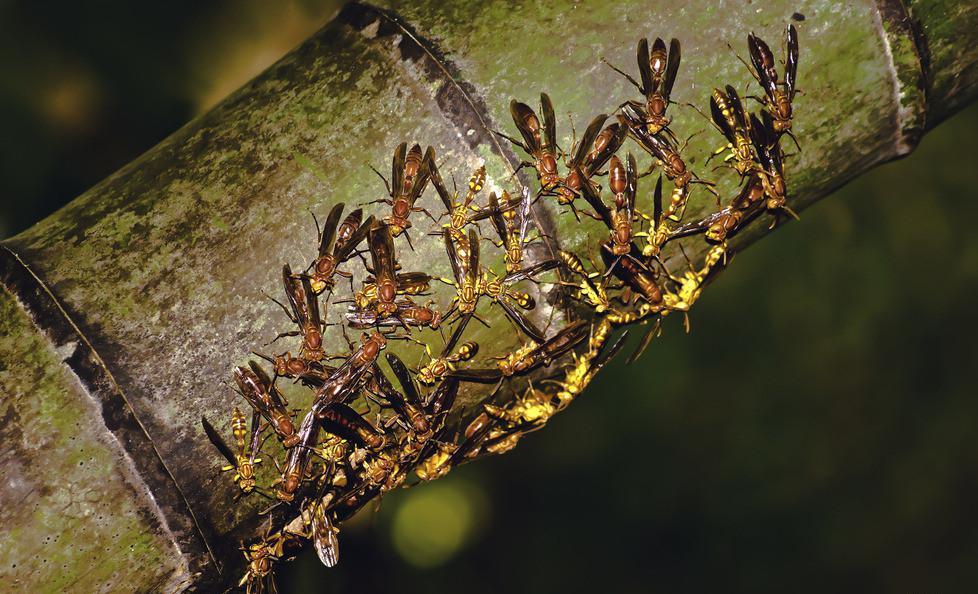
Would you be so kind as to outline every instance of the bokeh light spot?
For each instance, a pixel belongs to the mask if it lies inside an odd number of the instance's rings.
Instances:
[[[484,499],[479,491],[466,483],[457,481],[427,485],[405,492],[400,506],[395,510],[391,529],[392,542],[395,550],[407,562],[419,568],[432,568],[445,563],[475,539],[480,528]]]

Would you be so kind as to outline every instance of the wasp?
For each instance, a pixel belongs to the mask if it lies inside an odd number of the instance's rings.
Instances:
[[[552,361],[562,356],[571,350],[587,336],[589,326],[583,321],[578,321],[566,327],[552,337],[541,343],[529,343],[499,360],[496,369],[457,369],[449,373],[449,377],[471,382],[492,384],[510,376],[526,374],[538,368],[547,366]]]
[[[245,588],[246,594],[274,594],[278,591],[275,585],[273,571],[275,563],[285,556],[286,538],[281,532],[270,537],[267,535],[258,542],[253,543],[247,547],[242,547],[241,550],[247,562],[247,570],[238,585]]]
[[[363,209],[357,209],[351,212],[337,228],[345,204],[341,203],[334,206],[328,214],[327,219],[320,235],[318,258],[313,262],[309,275],[311,288],[317,296],[325,290],[331,290],[335,284],[334,275],[352,278],[350,273],[338,270],[338,266],[347,260],[362,241],[374,223],[373,216],[362,222]]]
[[[799,53],[798,34],[793,24],[789,24],[785,31],[785,45],[786,49],[784,65],[785,77],[783,83],[779,80],[774,57],[768,45],[753,33],[748,34],[748,49],[753,66],[751,73],[764,89],[766,96],[765,108],[774,121],[772,127],[777,136],[786,133],[794,139],[791,133],[793,100],[797,91],[796,84]]]
[[[443,313],[432,308],[432,302],[422,306],[408,300],[399,300],[395,302],[397,309],[393,315],[384,317],[379,316],[374,310],[350,307],[346,315],[347,320],[350,326],[357,329],[363,329],[371,327],[386,327],[401,326],[407,328],[411,326],[428,327],[435,329],[439,328],[443,318]]]
[[[311,540],[321,562],[327,567],[335,567],[339,560],[339,544],[337,536],[339,532],[333,521],[330,513],[326,511],[326,506],[322,504],[321,498],[317,498],[311,508]]]
[[[382,333],[376,331],[369,335],[365,335],[361,346],[350,355],[327,379],[317,391],[315,397],[315,402],[327,405],[334,403],[344,403],[352,399],[359,387],[364,376],[376,360],[381,350],[386,347],[387,340]]]
[[[644,38],[639,41],[637,49],[637,59],[641,81],[641,85],[628,74],[605,62],[630,82],[644,95],[646,100],[644,105],[634,101],[625,103],[642,116],[641,124],[648,134],[653,135],[667,129],[671,120],[664,115],[670,102],[671,93],[676,79],[681,58],[681,46],[679,40],[672,38],[668,51],[662,38],[656,38],[650,53],[648,40]]]
[[[448,463],[459,446],[448,443],[438,443],[430,454],[426,456],[422,454],[421,461],[415,468],[415,472],[419,479],[423,481],[429,481],[434,480],[443,476],[452,468]]]
[[[650,231],[637,233],[636,237],[647,237],[647,243],[642,250],[642,255],[648,258],[658,255],[662,247],[674,234],[672,227],[665,219],[663,211],[662,178],[660,174],[653,192],[653,211],[651,217],[645,214],[640,215],[650,222]]]
[[[206,436],[230,464],[221,468],[222,472],[234,470],[233,480],[245,494],[251,493],[256,488],[255,467],[262,459],[257,457],[261,439],[260,434],[260,414],[256,411],[252,415],[250,432],[247,427],[245,415],[236,406],[232,412],[232,434],[234,438],[236,450],[232,450],[206,418],[202,415],[201,420]],[[249,443],[246,439],[250,433],[251,438]]]
[[[383,224],[374,227],[369,233],[369,248],[373,265],[371,271],[375,277],[367,281],[376,287],[376,302],[372,305],[375,312],[381,316],[391,316],[397,312],[397,305],[395,301],[398,291],[397,277],[395,272],[397,265],[392,235],[393,231],[389,225]]]
[[[455,280],[440,278],[441,281],[456,287],[457,293],[453,301],[460,315],[465,316],[474,313],[481,295],[486,295],[499,305],[510,320],[531,338],[542,339],[542,333],[533,323],[510,304],[509,298],[525,309],[531,309],[536,305],[530,295],[510,289],[510,285],[556,264],[551,262],[545,262],[523,270],[499,279],[481,270],[479,245],[474,229],[469,229],[469,256],[468,261],[463,260],[450,237],[445,236],[446,251],[449,257]]]
[[[394,277],[397,295],[404,295],[415,296],[427,294],[430,288],[431,276],[421,272],[409,272],[405,273],[396,273]],[[374,308],[378,301],[378,287],[375,277],[371,275],[366,278],[361,290],[356,293],[353,300],[359,310],[368,310]],[[342,301],[335,302],[342,303]]]
[[[580,356],[572,354],[574,363],[566,369],[562,380],[545,380],[543,381],[554,385],[559,389],[553,397],[558,403],[555,409],[562,410],[581,394],[594,378],[618,353],[624,345],[628,332],[626,331],[621,334],[613,345],[605,352],[602,347],[592,349]]]
[[[465,460],[473,458],[483,451],[492,454],[502,454],[512,449],[518,442],[522,435],[543,427],[544,423],[540,421],[516,423],[506,427],[500,428],[498,419],[494,418],[487,412],[483,412],[468,425],[465,432],[465,438],[462,442],[442,464],[442,468],[449,469]]]
[[[608,310],[611,306],[603,281],[597,284],[592,280],[600,275],[596,272],[588,273],[579,257],[573,253],[561,250],[558,254],[562,264],[568,270],[582,279],[579,285],[561,280],[560,285],[576,288],[575,298],[593,308],[595,312],[601,314]]]
[[[611,232],[611,251],[618,256],[622,256],[631,252],[632,246],[632,224],[637,186],[637,169],[634,157],[630,153],[627,158],[627,168],[616,155],[611,158],[609,168],[609,187],[614,194],[614,210],[606,206],[594,188],[588,184],[583,189],[582,194]]]
[[[535,301],[528,293],[511,288],[515,283],[527,279],[532,279],[536,274],[555,267],[559,264],[554,260],[546,260],[524,269],[510,273],[501,278],[497,277],[489,272],[483,272],[480,280],[479,291],[500,305],[506,315],[519,329],[536,342],[542,341],[544,335],[529,319],[521,314],[510,304],[510,300],[521,308],[529,310],[535,308]]]
[[[293,274],[291,269],[287,263],[283,268],[282,276],[286,294],[291,310],[285,310],[291,321],[299,326],[299,330],[279,334],[276,339],[288,336],[302,336],[302,344],[300,348],[299,357],[310,361],[318,361],[325,357],[322,345],[322,333],[323,325],[320,315],[318,299],[312,288],[309,277],[298,277]]]
[[[254,409],[267,419],[285,447],[292,447],[299,442],[299,437],[296,433],[294,424],[286,409],[286,401],[265,372],[256,362],[252,361],[248,363],[251,368],[235,367],[234,376],[242,395]]]
[[[702,232],[710,242],[723,242],[739,228],[742,223],[758,211],[758,207],[763,205],[765,201],[765,190],[761,175],[755,170],[749,176],[739,192],[731,201],[729,205],[721,210],[706,217],[702,220],[694,223],[690,223],[676,230],[670,235],[670,239]]]
[[[765,206],[769,211],[784,210],[793,217],[798,217],[786,204],[787,189],[784,175],[783,154],[778,137],[773,128],[773,122],[771,116],[764,111],[763,122],[757,120],[755,115],[751,113],[752,127],[752,140],[761,165],[756,170],[762,184],[766,198]]]
[[[397,372],[404,394],[397,391],[377,364],[373,366],[371,379],[373,391],[384,399],[410,431],[420,440],[427,440],[431,435],[431,425],[427,415],[421,403],[413,382],[407,381]],[[391,353],[387,353],[386,358],[391,368],[406,372],[406,367],[398,357]],[[411,380],[408,374],[406,380]]]
[[[402,469],[396,455],[388,452],[378,452],[377,454],[364,458],[361,465],[363,470],[360,475],[365,486],[378,488],[379,493],[384,493],[400,486],[406,478],[406,473]]]
[[[561,177],[558,172],[556,133],[556,120],[552,101],[546,93],[541,93],[540,99],[543,118],[543,126],[533,109],[527,105],[513,99],[510,104],[510,111],[515,124],[523,139],[522,142],[497,131],[497,133],[525,151],[534,160],[521,162],[517,170],[527,166],[534,167],[543,192],[553,192],[561,182]],[[559,194],[557,199],[563,204],[568,204],[573,201],[573,195]]]
[[[662,137],[650,134],[641,126],[641,114],[635,111],[631,106],[626,104],[622,109],[622,113],[619,117],[629,128],[633,135],[646,150],[661,163],[667,178],[673,182],[674,188],[671,195],[670,204],[666,212],[666,218],[679,223],[684,213],[692,184],[702,184],[715,194],[712,188],[713,183],[698,178],[686,165],[679,152],[670,141]]]
[[[616,256],[608,244],[601,244],[601,256],[607,270],[650,304],[655,305],[662,304],[662,292],[656,280],[656,273],[641,261],[641,255],[636,248],[631,253],[624,256]]]
[[[715,88],[712,93],[710,101],[712,122],[727,140],[728,144],[715,151],[707,160],[719,155],[728,150],[731,153],[724,158],[724,162],[733,161],[733,167],[742,176],[746,175],[754,168],[754,157],[751,138],[750,121],[738,94],[732,86],[726,84],[725,91]]]
[[[434,430],[440,430],[444,424],[444,420],[451,411],[457,396],[459,386],[459,382],[450,378],[442,382],[429,396],[425,405],[425,410],[432,420]],[[404,383],[404,378],[400,376],[402,384]]]
[[[311,361],[298,357],[294,357],[288,352],[278,355],[273,358],[256,352],[254,354],[273,364],[274,373],[278,377],[284,377],[297,380],[310,387],[318,388],[335,369],[325,365],[318,361]]]
[[[627,128],[619,123],[614,123],[602,129],[601,127],[607,119],[608,115],[602,114],[592,120],[578,145],[572,160],[567,164],[568,173],[557,191],[566,196],[565,200],[573,201],[574,197],[580,193],[583,186],[592,184],[591,179],[608,161],[620,147],[627,133]]]
[[[391,215],[383,219],[393,237],[397,237],[412,226],[409,216],[412,212],[424,210],[414,206],[426,188],[435,159],[434,149],[429,146],[423,157],[420,146],[415,143],[408,152],[406,143],[402,143],[395,151],[392,164],[392,179],[390,185],[384,180],[390,199],[380,200],[392,205]]]
[[[479,296],[479,283],[480,279],[478,239],[474,230],[470,229],[468,235],[468,260],[464,259],[457,249],[456,244],[448,234],[444,236],[445,245],[455,280],[439,279],[446,283],[455,286],[457,291],[454,302],[461,315],[468,315],[475,311]]]
[[[311,411],[307,413],[302,422],[298,433],[299,439],[298,443],[288,451],[285,466],[275,494],[278,499],[285,502],[292,502],[296,492],[301,485],[307,473],[310,454],[314,451],[319,439],[321,424],[316,412],[318,401]]]
[[[463,229],[471,222],[470,211],[476,211],[480,210],[472,206],[472,202],[484,186],[486,178],[486,171],[484,166],[480,166],[473,174],[468,182],[468,190],[465,196],[460,201],[456,190],[454,196],[450,195],[437,169],[432,171],[432,182],[445,206],[450,218],[450,223],[443,225],[444,232],[450,235],[457,244],[465,244],[463,251],[467,249],[467,237]]]
[[[483,411],[468,423],[463,434],[463,440],[459,445],[451,449],[451,453],[441,461],[437,467],[433,469],[433,475],[440,476],[464,460],[475,457],[485,442],[498,421],[487,413]]]
[[[454,403],[458,393],[459,381],[454,379],[444,381],[430,393],[427,403],[420,403],[416,387],[407,368],[401,360],[389,354],[388,361],[404,392],[404,401],[417,403],[413,406],[417,408],[419,402],[427,424],[427,430],[419,431],[422,426],[416,420],[414,430],[407,433],[406,438],[400,444],[400,458],[408,466],[413,465],[415,460],[424,460],[430,456],[433,446],[432,442],[436,433],[443,430],[444,422]],[[418,412],[409,412],[408,416],[418,418]]]
[[[458,342],[471,318],[471,314],[461,318],[451,336],[445,345],[439,357],[433,357],[427,344],[424,346],[429,358],[429,362],[418,370],[416,377],[421,384],[432,385],[444,379],[447,374],[455,370],[455,364],[472,359],[478,353],[479,345],[474,342],[465,342],[458,346],[458,351],[452,352]]]
[[[559,410],[553,401],[553,396],[541,390],[537,390],[531,386],[521,397],[517,397],[506,407],[499,407],[487,404],[482,405],[487,415],[499,421],[510,424],[523,422],[528,423],[538,423],[543,424]]]
[[[493,226],[500,239],[500,246],[505,249],[504,259],[507,272],[512,273],[520,271],[523,264],[523,247],[527,240],[527,227],[530,219],[529,214],[530,201],[528,197],[528,189],[524,188],[519,210],[513,210],[503,211],[494,193],[489,195],[489,207]],[[511,199],[507,193],[503,192],[503,202],[508,203]]]
[[[724,242],[711,247],[705,256],[703,266],[697,270],[688,270],[681,279],[671,279],[679,284],[679,290],[666,292],[663,296],[663,302],[667,309],[666,313],[670,310],[688,312],[700,295],[705,281],[718,263],[725,258],[727,246]]]
[[[317,402],[314,406],[314,413],[327,431],[350,442],[373,451],[380,451],[387,443],[385,436],[359,413],[343,402],[335,402],[324,404]]]
[[[522,192],[517,197],[505,192],[497,198],[499,205],[499,210],[504,217],[509,215],[512,211],[523,208],[524,196],[527,192]],[[468,220],[469,223],[477,222],[489,218],[493,215],[493,211],[489,208],[479,208]]]
[[[718,242],[724,242],[730,233],[736,230],[742,221],[750,212],[753,207],[761,202],[765,194],[764,184],[761,176],[755,172],[748,179],[730,205],[722,211],[713,220],[709,221],[705,234],[706,238],[711,241]]]

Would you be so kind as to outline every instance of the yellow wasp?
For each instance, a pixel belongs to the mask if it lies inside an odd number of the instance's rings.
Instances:
[[[250,445],[246,440],[249,434],[245,416],[236,406],[232,412],[232,433],[237,451],[232,451],[217,431],[204,416],[200,417],[207,437],[229,463],[222,467],[222,471],[236,471],[232,479],[246,495],[256,489],[255,466],[262,461],[257,456],[260,445],[260,415],[256,410],[252,417],[251,428],[250,432],[251,436]]]

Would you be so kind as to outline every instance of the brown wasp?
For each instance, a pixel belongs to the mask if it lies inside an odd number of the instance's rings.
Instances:
[[[422,272],[408,272],[394,274],[397,295],[407,295],[414,296],[427,294],[433,277]],[[378,287],[373,276],[368,276],[360,291],[356,292],[353,300],[359,310],[368,310],[374,307],[378,301]],[[344,303],[349,301],[338,301],[335,303]]]
[[[668,53],[664,41],[660,38],[655,39],[650,53],[647,39],[643,38],[639,42],[637,49],[637,58],[641,80],[641,85],[628,74],[610,64],[606,63],[635,86],[646,98],[645,105],[632,101],[625,103],[638,113],[642,115],[641,124],[648,133],[653,135],[663,130],[668,131],[669,118],[664,115],[670,102],[671,92],[675,82],[681,58],[681,44],[675,37],[671,40]]]
[[[481,452],[492,454],[502,454],[514,448],[522,436],[543,427],[546,420],[538,419],[528,422],[521,422],[513,424],[505,423],[503,427],[499,427],[501,420],[484,411],[469,423],[464,433],[464,439],[441,464],[437,471],[443,474],[452,467],[466,460],[474,458]]]
[[[772,118],[768,113],[763,112],[763,123],[757,119],[755,115],[751,114],[751,129],[753,143],[761,166],[755,170],[762,183],[766,199],[766,209],[774,211],[781,209],[793,217],[798,217],[786,204],[787,189],[784,175],[783,154],[777,133],[774,131]]]
[[[336,369],[316,392],[315,401],[324,405],[348,402],[356,393],[366,372],[371,368],[382,350],[386,347],[387,340],[382,333],[376,331],[369,335],[365,335],[361,346],[356,350]]]
[[[256,356],[260,357],[273,364],[274,373],[278,377],[283,377],[300,381],[303,385],[318,388],[335,369],[316,361],[310,361],[297,357],[293,357],[289,352],[277,356],[273,358],[257,352],[253,352]]]
[[[754,157],[751,138],[750,120],[737,92],[732,86],[727,85],[724,91],[715,88],[711,96],[711,110],[712,122],[727,140],[728,144],[715,151],[707,160],[719,155],[728,150],[731,152],[724,158],[724,162],[734,161],[734,169],[742,176],[747,175],[754,167]]]
[[[322,406],[314,406],[314,413],[327,431],[344,439],[373,451],[381,451],[387,442],[383,434],[361,415],[348,405],[341,402],[335,402]]]
[[[650,304],[655,305],[662,303],[662,292],[656,281],[656,273],[642,262],[641,253],[635,247],[629,255],[617,256],[611,250],[611,246],[605,242],[601,247],[601,256],[607,270]]]
[[[312,265],[309,275],[310,284],[315,294],[332,289],[335,284],[334,275],[352,278],[350,273],[338,270],[338,266],[347,260],[365,237],[374,222],[373,216],[362,222],[363,209],[357,209],[350,213],[339,227],[337,227],[345,205],[341,203],[334,206],[329,213],[321,233],[318,256]]]
[[[235,367],[234,376],[242,395],[252,407],[268,420],[272,428],[282,441],[285,447],[292,447],[299,442],[299,437],[296,433],[295,426],[286,408],[287,404],[281,393],[277,390],[265,371],[255,361],[249,362],[250,369],[242,367]]]
[[[392,408],[397,415],[397,419],[417,438],[422,441],[428,439],[431,435],[431,425],[413,383],[402,378],[400,372],[407,372],[407,368],[397,356],[388,352],[385,357],[401,383],[404,394],[398,392],[377,364],[373,365],[370,383],[370,390],[385,400],[388,407]],[[409,374],[405,379],[410,380]]]
[[[615,207],[611,209],[605,205],[595,189],[589,184],[585,185],[582,194],[611,232],[611,250],[615,255],[620,256],[630,253],[632,246],[632,223],[637,187],[636,161],[630,153],[627,157],[627,168],[616,155],[611,158],[609,169],[609,186],[615,197]]]
[[[369,309],[363,310],[352,306],[346,314],[347,322],[352,328],[361,329],[372,327],[388,327],[401,326],[407,329],[411,326],[437,328],[441,325],[443,314],[437,310],[431,308],[431,302],[423,306],[417,304],[412,301],[406,299],[395,301],[397,309],[393,315],[384,317],[379,316],[375,311]]]
[[[424,191],[434,164],[435,155],[432,147],[428,147],[423,157],[420,146],[415,143],[408,152],[406,143],[402,143],[395,151],[392,166],[392,178],[390,186],[384,181],[391,199],[379,200],[392,205],[391,215],[382,219],[389,228],[392,236],[396,237],[412,226],[409,217],[412,212],[424,210],[414,206]],[[382,175],[374,170],[383,179]]]
[[[765,109],[772,117],[773,123],[772,128],[777,136],[786,133],[795,140],[791,133],[792,115],[792,103],[797,91],[796,84],[799,53],[798,34],[793,24],[789,24],[785,31],[785,78],[783,82],[779,80],[774,57],[768,45],[753,33],[748,34],[748,48],[753,67],[751,71],[766,93]]]
[[[674,186],[669,206],[665,215],[669,219],[676,222],[681,220],[685,210],[689,195],[691,184],[702,184],[715,194],[712,188],[713,183],[700,179],[688,168],[677,150],[669,140],[656,135],[649,134],[641,125],[641,114],[635,111],[633,107],[627,104],[622,109],[622,113],[619,117],[629,128],[633,135],[639,142],[643,148],[660,162],[668,179],[673,182]]]
[[[576,149],[574,156],[568,164],[568,173],[557,190],[560,195],[565,196],[565,202],[572,202],[580,192],[583,186],[592,184],[591,179],[608,161],[620,147],[627,133],[627,128],[619,123],[614,123],[601,129],[608,116],[602,113],[590,123]]]
[[[306,476],[310,454],[313,452],[319,440],[320,428],[320,421],[315,413],[316,409],[315,404],[313,410],[306,414],[300,426],[298,434],[299,442],[288,451],[285,465],[280,481],[280,485],[276,490],[276,496],[280,501],[291,502]]]
[[[509,107],[515,124],[523,139],[522,142],[500,132],[496,132],[525,151],[534,160],[521,162],[517,170],[527,166],[535,167],[542,192],[553,192],[561,182],[557,159],[559,149],[556,142],[556,120],[552,101],[546,93],[541,93],[540,99],[543,116],[543,127],[535,112],[527,105],[513,99]],[[557,199],[563,204],[568,204],[573,201],[573,196],[562,194]]]
[[[232,433],[237,451],[232,450],[206,418],[202,415],[201,420],[207,437],[230,464],[221,468],[222,472],[234,470],[233,480],[245,494],[251,493],[256,488],[255,471],[255,466],[262,461],[257,456],[261,441],[260,416],[256,410],[251,417],[250,444],[246,439],[249,435],[245,416],[236,406],[232,413]]]
[[[366,281],[376,286],[376,302],[372,305],[375,312],[381,316],[391,316],[395,314],[398,308],[395,301],[398,291],[397,277],[395,272],[397,265],[391,227],[385,223],[374,227],[369,233],[369,247],[373,265],[371,271],[374,276]]]
[[[440,384],[429,396],[425,408],[426,412],[432,420],[432,425],[435,430],[441,430],[445,419],[451,411],[458,393],[459,381],[452,379],[447,379]],[[405,379],[401,378],[402,385]]]
[[[320,361],[325,355],[322,346],[322,333],[323,325],[320,315],[318,299],[312,288],[308,277],[298,277],[293,274],[291,269],[287,263],[283,268],[282,276],[286,294],[291,310],[284,308],[291,321],[299,326],[299,330],[279,334],[276,339],[288,336],[302,336],[303,340],[300,348],[299,357],[309,361]]]
[[[469,360],[478,353],[479,345],[474,342],[465,342],[459,345],[457,352],[452,353],[473,314],[462,315],[451,336],[445,345],[439,357],[433,357],[427,344],[425,344],[425,350],[429,358],[429,362],[418,370],[416,377],[421,384],[431,385],[440,381],[449,373],[455,370],[455,364]]]

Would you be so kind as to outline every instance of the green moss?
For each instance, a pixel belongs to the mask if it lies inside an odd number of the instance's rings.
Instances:
[[[13,499],[0,505],[0,537],[6,545],[0,549],[0,565],[7,587],[41,592],[94,591],[116,587],[151,590],[184,570],[172,544],[164,536],[141,489],[124,478],[131,474],[116,443],[106,439],[98,408],[91,404],[60,359],[66,354],[53,351],[8,292],[0,293],[0,360],[17,363],[0,370],[0,405],[4,422],[0,437],[12,454],[5,457],[3,469],[6,485],[0,497]]]

